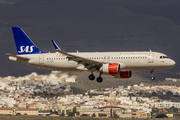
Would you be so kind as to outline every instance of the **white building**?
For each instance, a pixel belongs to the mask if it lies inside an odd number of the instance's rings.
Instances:
[[[155,105],[157,108],[170,108],[174,106],[176,108],[180,108],[180,102],[169,102],[166,101],[162,102],[156,102]]]

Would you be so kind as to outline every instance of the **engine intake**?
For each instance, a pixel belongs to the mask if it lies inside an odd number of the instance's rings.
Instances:
[[[110,63],[108,64],[102,64],[104,65],[100,68],[100,72],[104,73],[102,74],[116,75],[120,73],[120,65],[117,63]]]

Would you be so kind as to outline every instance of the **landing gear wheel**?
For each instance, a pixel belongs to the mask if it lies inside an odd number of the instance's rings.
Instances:
[[[152,77],[150,78],[152,81],[156,79],[155,78],[154,76],[150,76]]]
[[[156,79],[155,78],[153,72],[155,71],[151,70],[150,72],[151,76],[150,78],[152,81]]]
[[[96,77],[92,74],[88,76],[90,77],[89,78],[90,80],[94,80],[95,78]]]
[[[97,80],[97,82],[101,83],[103,80],[101,77],[98,77]]]

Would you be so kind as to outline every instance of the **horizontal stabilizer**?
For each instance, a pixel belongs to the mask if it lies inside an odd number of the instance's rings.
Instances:
[[[24,60],[29,60],[29,58],[19,56],[10,54],[7,53],[6,55],[10,56]]]

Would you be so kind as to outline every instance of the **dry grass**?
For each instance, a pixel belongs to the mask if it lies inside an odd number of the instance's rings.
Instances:
[[[1,115],[0,118],[0,120],[100,120],[98,119],[103,120],[139,120],[137,119],[124,119],[110,118],[100,118],[86,117],[58,117],[44,116],[15,116]]]

